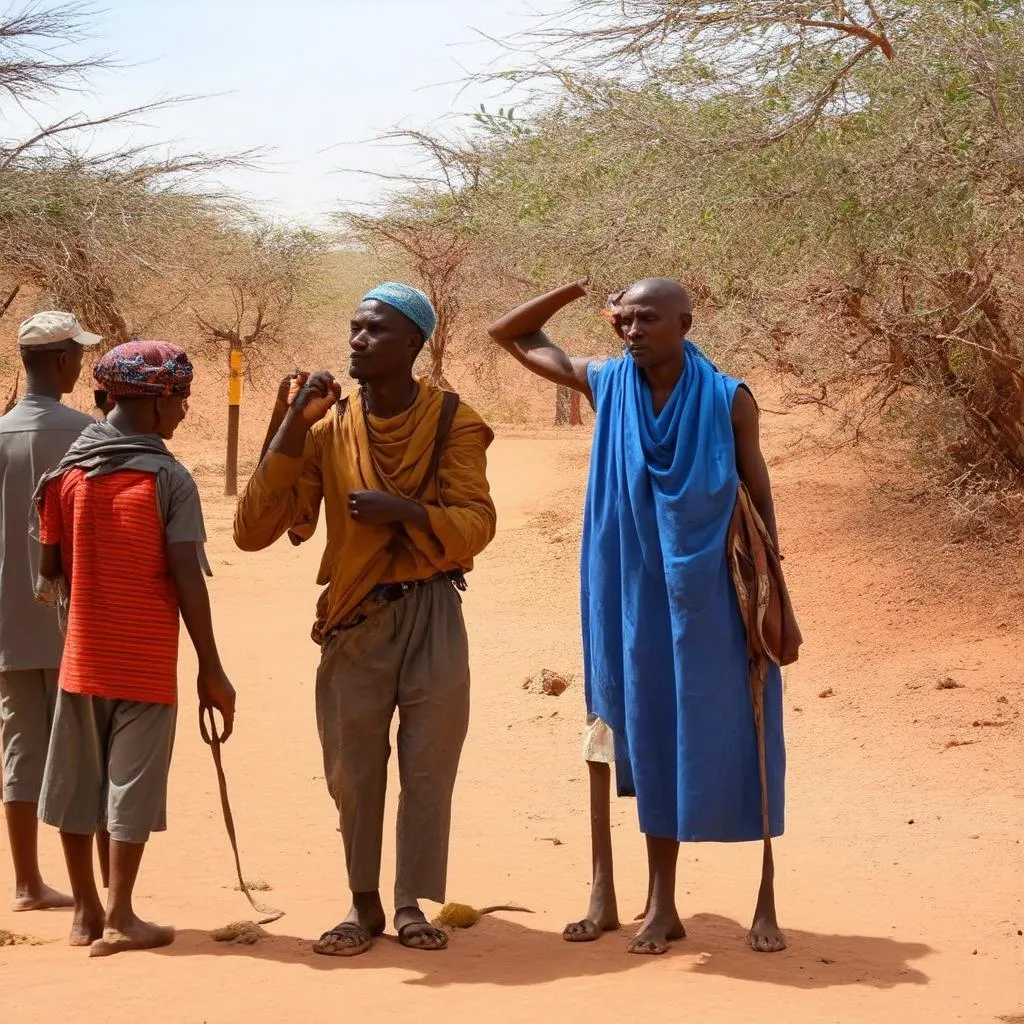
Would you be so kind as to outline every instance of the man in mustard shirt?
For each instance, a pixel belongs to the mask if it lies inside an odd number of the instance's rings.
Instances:
[[[429,924],[419,906],[420,899],[444,902],[452,795],[469,715],[468,647],[459,594],[474,559],[494,537],[496,518],[486,476],[486,451],[494,436],[482,419],[456,397],[413,377],[413,364],[435,325],[435,311],[422,291],[390,282],[372,290],[359,305],[351,321],[349,372],[360,388],[346,398],[330,373],[298,374],[298,390],[289,407],[282,395],[271,424],[269,447],[239,501],[234,522],[235,543],[244,550],[265,549],[287,532],[295,544],[313,536],[322,503],[328,536],[317,582],[323,586],[312,636],[323,647],[316,688],[316,710],[328,788],[338,807],[353,904],[348,916],[314,943],[315,952],[346,957],[365,952],[386,927],[379,880],[390,727],[396,708],[399,714],[398,751],[401,791],[398,813],[394,924],[403,946],[434,951],[447,945],[447,934]]]

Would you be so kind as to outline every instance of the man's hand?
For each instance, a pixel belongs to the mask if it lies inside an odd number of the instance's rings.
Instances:
[[[276,404],[280,407],[287,409],[293,404],[299,392],[309,379],[310,373],[296,369],[281,380],[276,397]]]
[[[621,289],[608,295],[606,299],[606,308],[602,313],[611,324],[616,333],[620,339],[624,339],[621,318],[621,303],[622,299],[625,294],[625,289]]]
[[[349,516],[357,522],[368,525],[384,525],[398,523],[411,523],[424,527],[424,520],[429,521],[423,506],[414,501],[381,491],[352,491],[348,497]]]
[[[218,738],[220,742],[226,741],[232,733],[234,720],[236,697],[235,690],[221,667],[218,665],[212,668],[200,667],[197,682],[199,701],[200,727],[206,741],[210,742],[205,733],[204,714],[213,709],[220,711],[223,721],[223,728]]]
[[[306,426],[311,427],[325,416],[341,397],[341,386],[329,372],[323,371],[307,376],[302,385],[297,387],[297,392],[291,400],[291,408],[297,412]]]

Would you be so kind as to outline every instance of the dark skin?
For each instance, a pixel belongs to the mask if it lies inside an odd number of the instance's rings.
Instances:
[[[360,303],[351,319],[349,343],[349,376],[360,382],[368,413],[381,418],[395,417],[410,408],[416,400],[419,388],[413,376],[413,366],[425,340],[412,322],[399,311],[374,299]],[[308,431],[334,408],[341,396],[341,386],[329,371],[307,374],[298,370],[282,381],[268,433],[273,438],[264,450],[296,458],[303,456]],[[379,891],[352,893],[352,906],[346,918],[322,937],[314,948],[321,953],[348,956],[365,952],[385,929],[386,916]],[[348,494],[348,515],[362,524],[412,525],[430,531],[429,515],[420,503],[381,491],[357,490]],[[448,944],[446,932],[430,924],[418,905],[396,908],[394,922],[403,944],[415,949],[440,950]]]
[[[75,905],[72,897],[53,889],[43,881],[38,862],[38,816],[36,803],[15,801],[4,804],[4,809],[15,876],[15,892],[10,908],[16,912],[67,908]],[[73,390],[80,375],[84,348],[71,340],[51,345],[26,348],[19,350],[26,376],[26,394],[58,400]]]
[[[115,406],[115,402],[109,395],[109,393],[103,390],[94,390],[94,406],[102,415],[104,419],[108,416]]]
[[[93,953],[104,953],[161,947],[173,941],[173,929],[142,920],[134,912],[132,896],[145,845],[109,841],[109,891],[105,909],[98,895],[92,865],[92,835],[61,834],[74,896],[75,912],[70,939],[71,945],[82,946],[104,939]],[[180,543],[167,545],[168,568],[175,587],[182,618],[196,651],[198,663],[197,687],[200,717],[214,709],[220,712],[224,723],[219,739],[225,742],[234,730],[235,692],[222,666],[213,630],[209,596],[195,543]],[[169,440],[187,412],[187,398],[170,397],[118,399],[108,421],[125,435],[155,434]],[[60,545],[42,546],[40,575],[51,581],[63,575]]]
[[[663,410],[683,372],[685,355],[682,343],[692,326],[692,302],[679,282],[656,278],[643,280],[608,298],[612,325],[646,380],[656,416]],[[585,278],[534,299],[505,314],[489,328],[490,337],[525,367],[550,382],[577,390],[594,405],[586,371],[597,357],[571,357],[544,333],[545,324],[558,310],[587,294]],[[592,941],[619,925],[612,870],[609,799],[610,771],[607,765],[589,763],[594,871],[591,901],[585,918],[567,926],[562,936],[568,941]],[[675,902],[675,881],[679,844],[674,838],[647,836],[649,875],[648,900],[640,929],[627,948],[633,953],[658,955],[667,952],[670,943],[686,936]],[[768,470],[760,447],[758,407],[749,391],[739,388],[731,412],[737,470],[778,549],[777,526]],[[777,923],[774,892],[774,868],[770,841],[765,841],[759,892],[748,940],[755,952],[774,952],[785,948],[785,939]]]

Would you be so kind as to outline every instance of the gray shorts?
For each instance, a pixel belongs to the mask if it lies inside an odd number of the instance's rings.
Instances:
[[[177,706],[118,700],[73,694],[59,691],[39,806],[40,820],[70,834],[90,835],[104,822],[112,840],[134,844],[146,843],[151,832],[166,830],[167,785],[176,724]]]
[[[58,669],[31,669],[0,673],[0,743],[2,747],[4,803],[21,802],[35,804],[39,801],[57,693]]]

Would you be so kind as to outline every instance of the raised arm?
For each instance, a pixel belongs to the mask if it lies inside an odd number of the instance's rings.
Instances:
[[[586,278],[531,300],[510,311],[493,323],[488,330],[490,337],[523,365],[544,379],[580,392],[592,403],[592,397],[587,374],[588,366],[594,361],[593,357],[573,357],[568,355],[544,333],[543,327],[552,316],[565,306],[586,294]]]
[[[308,539],[315,529],[322,496],[322,482],[319,455],[309,431],[338,401],[340,387],[329,373],[319,373],[311,376],[302,387],[280,424],[267,451],[247,485],[236,507],[233,532],[236,545],[242,550],[255,551],[265,549],[291,530],[297,539]]]
[[[259,461],[262,462],[267,453],[299,391],[309,378],[309,374],[303,371],[295,370],[280,382],[274,405],[261,451]]]

